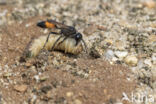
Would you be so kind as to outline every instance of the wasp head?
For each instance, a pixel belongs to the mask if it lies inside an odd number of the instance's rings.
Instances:
[[[78,44],[81,39],[82,41],[82,34],[81,33],[77,33],[75,34],[76,46]]]

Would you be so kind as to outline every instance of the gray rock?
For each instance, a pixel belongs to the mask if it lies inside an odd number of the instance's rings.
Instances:
[[[148,65],[150,68],[152,65],[151,59],[145,59],[144,62],[144,64]]]
[[[107,50],[105,54],[104,54],[107,60],[108,59],[109,60],[113,58],[114,56],[114,52],[111,50]]]

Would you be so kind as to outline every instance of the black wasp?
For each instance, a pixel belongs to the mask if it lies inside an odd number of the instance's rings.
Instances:
[[[58,33],[56,32],[50,32],[45,43],[43,48],[44,48],[49,39],[50,34],[52,33],[53,34],[57,34],[61,36],[55,41],[55,42],[51,49],[52,50],[53,50],[55,46],[60,39],[65,36],[65,38],[60,42],[57,44],[59,45],[64,42],[67,38],[73,38],[77,41],[76,42],[75,46],[77,46],[80,41],[81,41],[81,39],[84,44],[86,51],[87,53],[87,46],[84,40],[83,41],[83,37],[81,33],[77,32],[78,31],[74,28],[76,27],[70,26],[68,26],[62,23],[60,23],[54,20],[49,20],[45,21],[42,21],[37,23],[37,27],[38,26],[42,28],[58,29],[62,30]]]

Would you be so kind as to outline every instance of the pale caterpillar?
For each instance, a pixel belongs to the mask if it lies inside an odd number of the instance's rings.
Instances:
[[[52,47],[56,41],[60,36],[61,35],[51,34],[49,37],[49,39],[46,44],[44,43],[46,42],[47,38],[48,35],[39,36],[39,37],[32,40],[28,45],[24,54],[28,57],[34,57],[38,55],[41,50],[42,50],[44,45],[45,44],[45,46],[44,49],[49,50],[51,50]],[[76,46],[75,43],[76,45],[76,40],[74,38],[70,38],[70,37],[66,39],[63,43],[59,44],[58,43],[62,41],[65,37],[64,35],[63,37],[61,37],[59,41],[57,43],[54,48],[54,50],[60,50],[66,53],[76,54],[74,55],[81,53],[83,50],[82,42],[80,41]]]

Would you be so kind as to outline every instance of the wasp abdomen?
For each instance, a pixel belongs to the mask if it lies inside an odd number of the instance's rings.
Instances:
[[[38,22],[37,25],[38,26],[42,28],[56,28],[56,25],[47,21],[40,21],[42,22]]]

